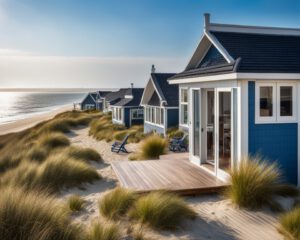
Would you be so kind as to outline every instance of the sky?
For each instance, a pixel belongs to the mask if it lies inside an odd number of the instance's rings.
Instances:
[[[253,0],[249,1],[235,0],[0,0],[0,88],[75,88],[105,88],[128,87],[132,81],[137,87],[143,87],[149,78],[151,66],[154,63],[158,72],[180,72],[184,69],[197,46],[203,32],[203,13],[211,13],[211,22],[225,23],[300,28],[300,0]]]

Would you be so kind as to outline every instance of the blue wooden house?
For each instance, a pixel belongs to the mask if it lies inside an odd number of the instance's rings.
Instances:
[[[96,97],[95,101],[96,99],[96,110],[101,111],[103,111],[104,106],[104,102],[105,96],[109,94],[110,93],[112,92],[110,91],[98,91],[95,93],[97,93]]]
[[[152,132],[156,132],[165,135],[168,128],[178,126],[179,121],[178,108],[179,110],[178,99],[178,85],[171,85],[167,82],[169,78],[176,74],[170,73],[158,73],[152,72],[149,80],[146,86],[141,100],[141,104],[144,108],[145,115],[144,124],[144,132],[147,133]]]
[[[112,110],[111,106],[116,103],[120,101],[124,97],[127,90],[127,88],[123,88],[116,91],[113,91],[109,93],[105,96],[102,99],[103,112],[111,112]]]
[[[209,14],[205,14],[205,24],[202,38],[185,70],[169,79],[169,83],[179,85],[180,91],[185,90],[187,95],[189,136],[190,136],[190,160],[204,169],[222,179],[226,179],[228,175],[228,170],[239,163],[243,156],[260,154],[268,161],[278,163],[284,174],[285,180],[300,185],[300,101],[300,29],[295,29],[245,26],[211,23]]]
[[[141,99],[144,89],[142,88],[135,88],[131,87],[133,88],[129,88],[121,89],[115,93],[118,98],[113,101],[109,101],[109,106],[112,112],[112,122],[115,124],[125,125],[127,127],[131,127],[132,125],[136,125],[143,124],[144,120],[144,113],[143,109],[140,105]]]
[[[96,101],[98,93],[96,92],[91,92],[87,94],[83,100],[80,105],[81,105],[81,109],[82,111],[89,110],[96,110],[97,106],[97,99]]]

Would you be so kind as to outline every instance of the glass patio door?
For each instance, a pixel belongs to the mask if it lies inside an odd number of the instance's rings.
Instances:
[[[192,102],[192,148],[193,162],[197,163],[195,164],[200,164],[200,138],[201,131],[200,124],[200,89],[192,89],[192,95],[191,93],[192,99],[191,98]]]
[[[231,90],[217,90],[217,100],[216,117],[217,115],[216,122],[216,126],[218,134],[216,139],[217,153],[217,167],[216,172],[219,177],[224,178],[228,177],[228,172],[231,168],[232,162],[232,97]]]

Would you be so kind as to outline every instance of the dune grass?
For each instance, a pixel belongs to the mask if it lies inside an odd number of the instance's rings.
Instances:
[[[298,190],[294,187],[290,185],[287,185],[281,182],[281,173],[278,167],[275,163],[269,165],[266,160],[263,160],[259,157],[250,157],[242,160],[238,167],[233,168],[230,172],[230,185],[226,191],[225,190],[225,195],[232,200],[232,202],[241,207],[252,209],[259,209],[266,205],[270,206],[273,210],[281,210],[281,207],[278,202],[274,201],[276,196],[298,196]]]
[[[52,197],[44,193],[39,193],[35,191],[26,191],[16,188],[7,188],[1,189],[0,202],[0,239],[15,239],[24,240],[28,239],[39,240],[79,240],[84,239],[82,232],[77,226],[71,224],[68,211]]]
[[[167,136],[170,140],[170,138],[178,137],[180,138],[184,136],[184,132],[178,128],[178,126],[176,127],[172,127],[168,129],[167,130]]]
[[[117,224],[108,222],[103,223],[98,221],[97,221],[93,223],[89,230],[88,237],[87,239],[90,240],[119,240],[121,239],[121,235],[120,230]]]
[[[281,215],[279,219],[279,224],[278,231],[285,236],[286,239],[295,240],[300,239],[300,207],[298,206],[288,212]]]
[[[91,148],[71,147],[67,148],[66,147],[65,154],[66,154],[72,158],[86,161],[88,160],[89,161],[101,162],[103,161],[102,158],[99,153],[95,150]]]
[[[51,150],[58,147],[65,147],[70,145],[70,141],[69,140],[64,134],[58,133],[48,133],[40,136],[37,140],[37,145],[45,147]]]
[[[90,124],[90,128],[89,135],[100,141],[100,140],[104,140],[108,142],[112,141],[113,140],[117,140],[121,141],[128,133],[129,135],[128,143],[132,143],[132,142],[136,143],[142,140],[145,136],[143,132],[143,125],[138,125],[127,128],[125,126],[113,124],[111,121],[111,114],[106,114],[97,119],[94,119]]]
[[[156,229],[173,229],[178,227],[181,222],[185,219],[194,219],[196,216],[196,212],[191,208],[187,205],[183,199],[173,194],[165,192],[153,192],[139,198],[136,202],[133,208],[130,212],[130,216],[135,219],[139,220],[141,223],[146,224]]]
[[[136,198],[136,195],[132,192],[122,188],[116,188],[107,193],[100,199],[99,204],[99,210],[102,215],[107,218],[112,220],[116,220],[123,216],[133,204]]]
[[[71,211],[73,211],[73,212],[82,210],[83,206],[85,202],[85,200],[81,197],[77,195],[73,195],[68,198],[68,206]]]
[[[167,151],[168,143],[166,139],[161,137],[158,135],[154,134],[149,136],[144,140],[142,141],[139,152],[136,153],[131,155],[129,159],[132,160],[148,160],[159,159],[159,156],[165,154]]]

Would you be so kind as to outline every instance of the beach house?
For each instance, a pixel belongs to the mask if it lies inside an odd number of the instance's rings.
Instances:
[[[112,92],[110,91],[97,91],[96,94],[97,92],[96,99],[96,110],[101,111],[103,111],[104,103],[105,96],[110,93]]]
[[[179,117],[178,112],[179,112],[178,85],[170,85],[167,79],[175,75],[174,73],[155,73],[155,69],[152,65],[152,71],[149,79],[144,90],[143,95],[141,101],[141,106],[143,106],[145,114],[144,123],[144,133],[152,132],[156,132],[165,135],[168,128],[178,126],[179,121]]]
[[[221,179],[226,179],[231,168],[239,163],[244,156],[258,154],[270,162],[277,162],[284,174],[285,180],[300,185],[300,96],[300,29],[246,26],[211,23],[209,14],[205,14],[205,21],[203,35],[192,57],[184,71],[170,78],[168,83],[178,85],[180,92],[184,91],[183,98],[188,100],[187,106],[189,133],[190,151],[189,160]],[[144,99],[145,103],[149,101],[150,97]]]
[[[81,110],[83,111],[88,110],[95,110],[97,107],[97,99],[96,101],[98,93],[96,92],[91,92],[87,94],[83,100],[80,105],[81,106]]]
[[[109,93],[104,97],[102,98],[103,112],[111,112],[112,110],[111,105],[118,102],[119,101],[123,98],[124,98],[125,94],[127,90],[126,88],[123,88],[116,91],[113,91]]]
[[[123,95],[122,96],[119,92],[119,99],[114,101],[110,101],[110,106],[112,113],[112,122],[115,124],[125,125],[126,127],[130,127],[133,125],[143,124],[144,120],[144,113],[143,109],[140,105],[141,99],[144,89],[142,88],[133,88],[133,84],[131,88],[120,89],[120,90]]]

